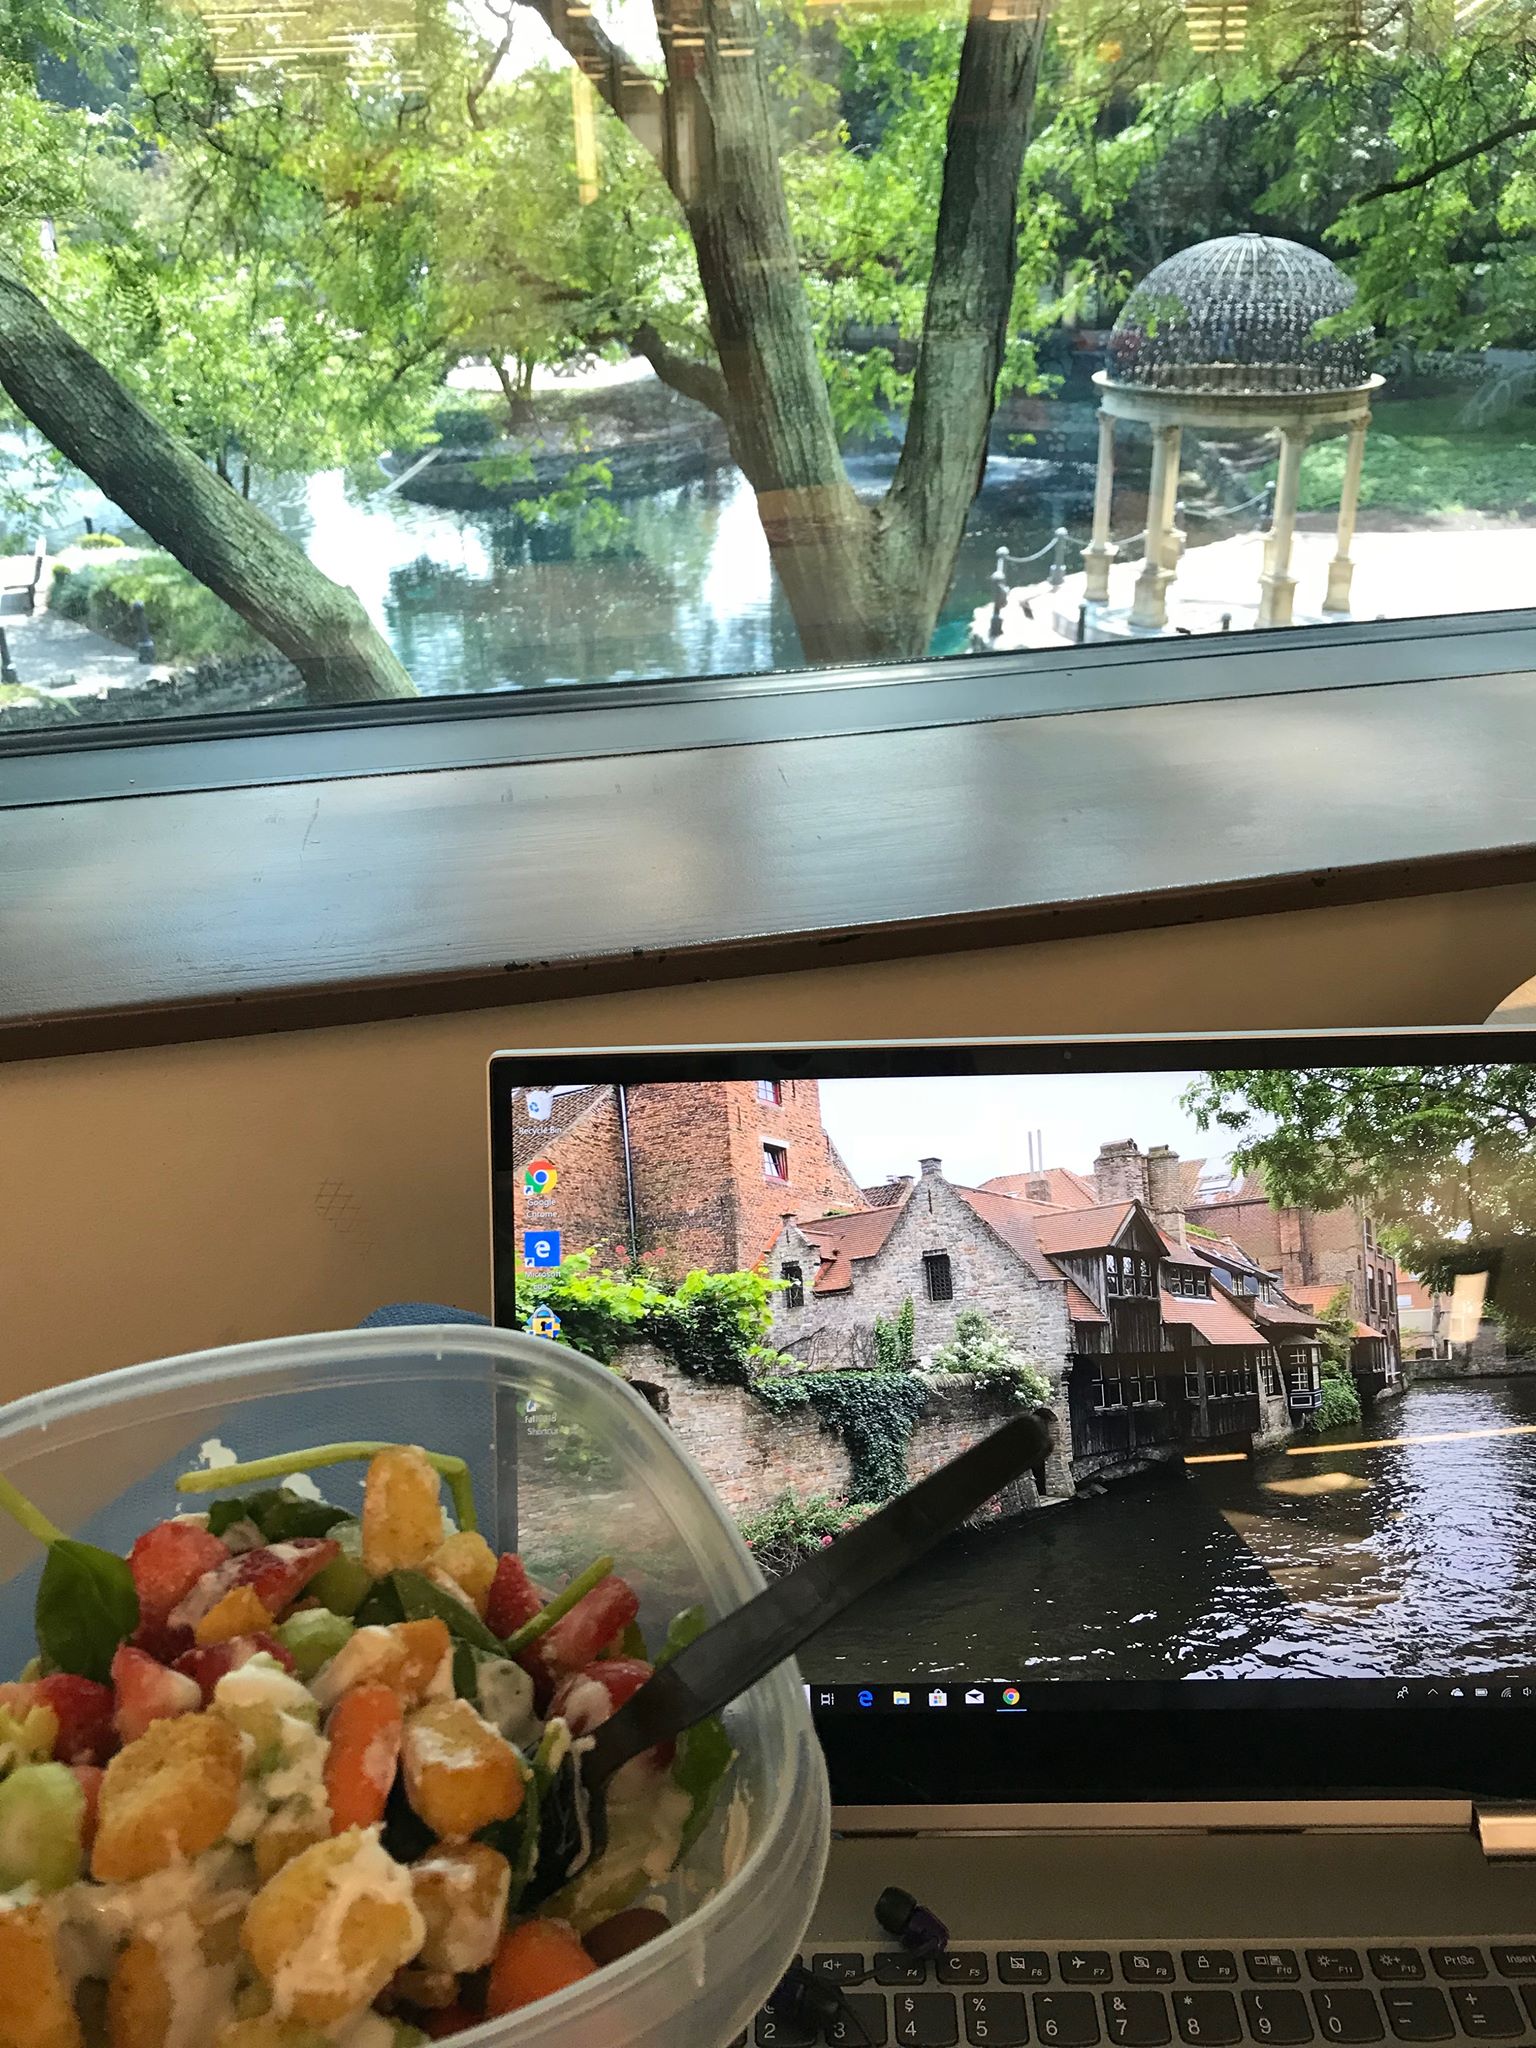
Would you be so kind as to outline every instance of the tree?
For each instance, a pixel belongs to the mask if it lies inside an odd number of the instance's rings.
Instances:
[[[1271,1201],[1329,1209],[1354,1204],[1369,1210],[1400,1261],[1432,1288],[1448,1288],[1457,1271],[1487,1271],[1490,1295],[1507,1321],[1526,1334],[1536,1327],[1536,1065],[1469,1065],[1212,1070],[1194,1084],[1183,1099],[1202,1127],[1231,1137],[1233,1165],[1260,1173]]]
[[[1321,1357],[1321,1406],[1317,1414],[1317,1427],[1324,1429],[1360,1423],[1362,1412],[1359,1392],[1351,1364],[1356,1320],[1348,1286],[1339,1288],[1325,1305],[1319,1320],[1319,1341]]]

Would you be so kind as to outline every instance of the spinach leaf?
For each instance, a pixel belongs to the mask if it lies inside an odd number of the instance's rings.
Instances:
[[[672,1775],[678,1786],[690,1795],[692,1805],[681,1835],[679,1857],[684,1856],[701,1834],[710,1817],[722,1785],[737,1755],[720,1718],[711,1717],[685,1732],[679,1740]]]
[[[352,1519],[348,1511],[327,1503],[304,1499],[286,1489],[270,1489],[246,1497],[215,1500],[209,1510],[209,1533],[222,1537],[232,1525],[244,1519],[253,1523],[268,1543],[286,1542],[298,1537],[324,1537],[340,1522]]]
[[[452,1675],[455,1694],[473,1704],[478,1704],[478,1670],[473,1649],[467,1642],[460,1640],[454,1643],[452,1651]]]
[[[139,1603],[130,1567],[122,1557],[73,1539],[60,1538],[50,1543],[38,1588],[35,1613],[36,1637],[41,1654],[53,1667],[106,1684],[115,1650],[139,1625]]]
[[[507,1859],[511,1869],[511,1883],[508,1904],[509,1911],[517,1909],[523,1901],[538,1864],[541,1838],[541,1810],[547,1777],[534,1770],[526,1779],[524,1801],[517,1814],[510,1820],[494,1823],[481,1830],[475,1839],[494,1848]]]
[[[421,1574],[410,1570],[396,1570],[389,1577],[401,1609],[401,1618],[412,1620],[440,1618],[454,1638],[499,1656],[506,1655],[503,1643],[472,1610]]]
[[[619,1654],[626,1658],[649,1662],[645,1636],[637,1621],[631,1621],[623,1631]]]
[[[355,1611],[352,1617],[356,1626],[386,1626],[403,1621],[406,1617],[399,1593],[392,1575],[376,1581]]]
[[[398,1774],[388,1796],[381,1838],[382,1845],[397,1862],[410,1863],[423,1855],[436,1844],[436,1836],[410,1805],[405,1791],[402,1774]]]
[[[703,1633],[707,1625],[707,1618],[702,1606],[695,1605],[679,1613],[671,1622],[665,1641],[655,1660],[656,1668],[661,1668]]]

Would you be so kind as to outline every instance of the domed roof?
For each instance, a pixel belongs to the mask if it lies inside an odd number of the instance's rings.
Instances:
[[[1325,255],[1291,241],[1251,233],[1213,239],[1188,247],[1156,266],[1132,292],[1110,335],[1107,370],[1109,382],[1171,391],[1269,395],[1335,391],[1361,386],[1368,378],[1367,333],[1319,337],[1317,323],[1350,307],[1356,287]]]

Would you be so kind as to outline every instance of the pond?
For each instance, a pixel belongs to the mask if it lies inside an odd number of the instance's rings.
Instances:
[[[752,491],[733,467],[694,482],[619,501],[620,527],[606,551],[587,551],[564,536],[531,535],[513,511],[455,512],[356,487],[339,471],[293,480],[261,494],[261,502],[327,574],[355,589],[426,695],[661,677],[761,672],[803,665],[793,620],[775,582]],[[1092,479],[1056,484],[1057,470],[1033,458],[994,457],[971,516],[933,652],[962,652],[972,611],[987,598],[997,547],[1026,554],[1046,543],[1059,520],[1084,528],[1083,499]],[[888,484],[895,456],[853,458],[848,465],[857,490],[873,495]]]
[[[952,1674],[994,1680],[1429,1676],[1488,1673],[1536,1663],[1536,1378],[1477,1382],[1424,1382],[1368,1410],[1365,1426],[1308,1439],[1322,1454],[1290,1457],[1283,1448],[1236,1463],[1181,1468],[950,1540],[904,1583],[899,1614],[876,1595],[814,1639],[801,1661],[812,1684]],[[1374,1449],[1329,1448],[1375,1438],[1392,1440]]]

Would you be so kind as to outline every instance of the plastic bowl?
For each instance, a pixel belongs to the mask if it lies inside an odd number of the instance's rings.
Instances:
[[[697,1601],[715,1618],[759,1591],[763,1579],[709,1485],[650,1409],[613,1374],[564,1348],[509,1332],[454,1326],[314,1335],[183,1356],[46,1391],[0,1409],[0,1468],[66,1532],[124,1553],[142,1528],[194,1503],[172,1488],[212,1440],[245,1460],[324,1442],[361,1439],[413,1442],[468,1458],[482,1530],[498,1549],[521,1549],[552,1578],[609,1551],[641,1597],[641,1624],[654,1646],[674,1613]],[[721,2048],[748,2024],[793,1958],[819,1888],[830,1836],[827,1779],[796,1668],[781,1666],[726,1714],[739,1757],[729,1795],[665,1892],[675,1923],[667,1935],[549,2000],[456,2037],[477,2048]],[[32,1609],[41,1556],[32,1538],[0,1517],[0,1678],[15,1676],[33,1651]],[[359,1501],[363,1466],[346,1464],[317,1475],[328,1497],[345,1506]]]

